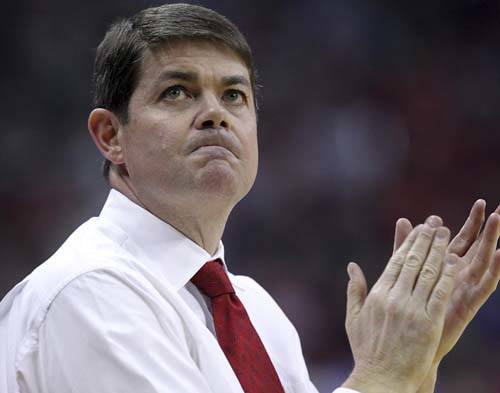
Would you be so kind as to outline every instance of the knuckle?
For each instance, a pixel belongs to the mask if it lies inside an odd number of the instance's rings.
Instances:
[[[394,316],[392,317],[400,316],[403,312],[403,308],[400,301],[395,297],[393,296],[388,299],[386,306],[386,311],[389,316]]]
[[[470,236],[470,235],[463,230],[464,231],[460,231],[458,235],[456,236],[455,241],[456,241],[461,245],[467,243]]]
[[[447,297],[448,293],[447,288],[439,287],[437,287],[434,292],[434,296],[438,301],[443,302]]]
[[[430,281],[434,280],[438,277],[439,273],[438,269],[435,266],[427,264],[425,265],[424,265],[421,271],[420,275],[422,279]]]
[[[430,230],[424,230],[420,233],[420,237],[427,242],[430,242],[432,240],[434,231]]]
[[[407,266],[410,268],[415,268],[415,269],[420,267],[422,260],[422,258],[420,254],[415,252],[412,252],[407,255],[407,256],[405,264]]]
[[[438,238],[440,239],[436,239],[432,245],[432,250],[435,252],[441,253],[444,252],[449,242],[447,238]]]
[[[460,263],[456,262],[455,265],[451,266],[447,264],[444,267],[442,276],[445,280],[445,284],[448,286],[453,287],[457,278],[461,266]]]
[[[397,253],[391,257],[391,263],[392,265],[401,266],[404,264],[404,258],[401,254]]]
[[[478,271],[474,270],[470,270],[468,273],[468,276],[469,282],[475,283],[479,282],[480,278],[480,275]],[[451,276],[451,273],[446,274],[450,276]]]

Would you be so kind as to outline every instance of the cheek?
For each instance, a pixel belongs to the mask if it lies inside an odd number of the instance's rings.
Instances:
[[[257,129],[256,125],[250,129],[249,136],[249,140],[253,154],[255,157],[255,159],[257,159],[258,153],[258,136]]]
[[[174,159],[181,150],[184,139],[182,138],[181,126],[177,127],[175,122],[158,120],[150,121],[135,122],[131,124],[127,134],[124,138],[125,142],[124,147],[127,165],[137,169],[142,172],[151,170],[158,167],[165,168],[165,165]]]
[[[176,152],[179,144],[180,144],[179,135],[176,134],[175,130],[172,130],[168,127],[163,124],[156,124],[152,129],[151,127],[149,134],[146,139],[148,140],[148,149],[151,154],[171,155]]]
[[[181,153],[187,139],[192,119],[192,115],[189,111],[171,112],[167,112],[162,109],[157,111],[153,111],[152,120],[147,128],[144,130],[146,134],[145,136],[152,151],[159,151],[171,155]]]
[[[244,179],[244,181],[246,193],[249,192],[255,182],[257,176],[258,170],[258,143],[257,138],[258,137],[254,136],[247,141],[247,158]]]
[[[259,158],[258,149],[258,145],[257,130],[253,129],[247,136],[247,140],[246,140],[248,159],[251,175],[253,178],[256,176],[258,165],[258,156]]]
[[[251,148],[252,150],[252,158],[255,164],[255,166],[257,166],[258,160],[258,142],[256,134],[252,139],[252,144]]]

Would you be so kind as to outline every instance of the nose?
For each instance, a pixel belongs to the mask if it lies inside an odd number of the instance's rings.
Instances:
[[[195,120],[195,128],[202,130],[203,129],[209,129],[228,128],[229,126],[226,109],[222,106],[218,98],[214,95],[208,95],[200,99],[201,103],[200,109]]]

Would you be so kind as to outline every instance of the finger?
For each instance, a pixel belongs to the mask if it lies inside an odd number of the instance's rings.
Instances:
[[[357,315],[361,309],[363,305],[367,295],[367,285],[366,280],[361,268],[355,262],[349,262],[347,269],[350,280],[349,281],[347,291],[347,315],[346,317],[348,321],[353,317]]]
[[[451,242],[448,248],[448,252],[457,254],[459,256],[463,256],[467,252],[478,236],[485,217],[485,212],[486,202],[482,199],[478,199],[473,205],[468,217],[459,232]]]
[[[468,265],[472,260],[472,258],[476,255],[477,251],[478,248],[483,236],[484,232],[484,230],[482,231],[476,239],[476,240],[469,249],[466,253],[465,256]],[[495,213],[500,214],[500,204],[495,211]]]
[[[450,237],[450,232],[448,228],[444,227],[440,227],[436,232],[432,246],[428,256],[418,276],[412,296],[416,299],[425,303],[427,303],[431,292],[440,276],[442,263]]]
[[[421,224],[414,228],[404,241],[401,247],[393,254],[385,268],[384,271],[376,283],[375,282],[374,288],[380,287],[384,290],[389,290],[393,286],[399,275],[402,267],[405,261],[406,255],[413,245],[419,233],[422,229],[424,225]]]
[[[445,315],[445,311],[455,284],[455,280],[459,270],[458,257],[456,254],[447,254],[442,268],[442,273],[438,281],[432,291],[427,304],[427,313],[432,319],[436,318],[440,318],[444,319]]]
[[[443,225],[443,221],[441,217],[435,215],[431,215],[426,219],[425,223],[431,227],[432,228],[437,228]]]
[[[414,287],[418,275],[432,245],[436,229],[432,228],[425,224],[419,233],[412,247],[407,254],[400,274],[393,288],[393,290],[402,295],[411,293]]]
[[[472,311],[471,318],[476,314],[479,309],[488,299],[491,295],[496,289],[498,285],[500,278],[500,250],[496,250],[493,256],[492,262],[477,287],[475,292],[475,296],[471,300],[471,306],[469,307]]]
[[[404,218],[400,218],[396,223],[394,241],[393,249],[393,253],[401,246],[408,235],[409,235],[413,228],[411,223],[408,219]]]
[[[490,264],[493,254],[495,251],[500,233],[500,215],[496,213],[492,213],[489,217],[485,225],[482,238],[477,251],[470,265],[468,265],[466,275],[466,282],[473,284],[477,284],[482,278],[487,269]]]
[[[498,248],[494,254],[493,261],[488,270],[489,274],[493,277],[496,277],[497,281],[497,283],[500,276],[500,251]]]

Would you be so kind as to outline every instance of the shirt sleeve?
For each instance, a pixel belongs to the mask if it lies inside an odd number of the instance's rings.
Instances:
[[[154,307],[155,299],[148,298],[148,293],[121,276],[100,272],[90,272],[75,279],[61,291],[51,305],[38,336],[39,343],[37,351],[24,359],[19,368],[18,381],[20,392],[60,393],[75,392],[126,393],[130,392],[153,393],[163,392],[188,393],[203,393],[212,392],[189,353],[189,348],[179,318],[172,307],[168,308],[168,303],[162,303],[158,308]]]

